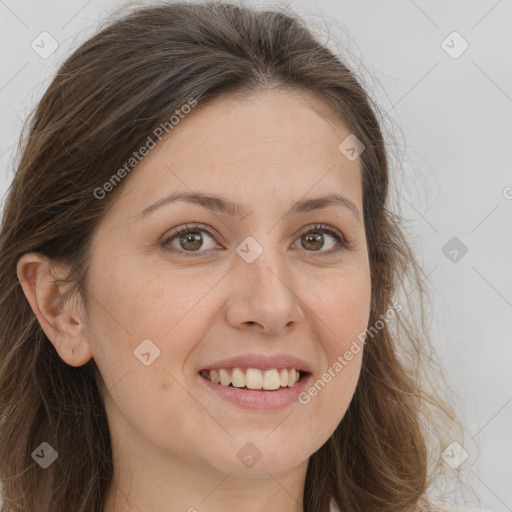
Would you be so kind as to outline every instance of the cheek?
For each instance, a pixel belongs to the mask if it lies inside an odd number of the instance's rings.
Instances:
[[[328,346],[326,350],[329,362],[328,370],[334,384],[333,388],[338,388],[346,398],[350,398],[356,386],[361,366],[365,332],[369,322],[371,299],[371,287],[369,277],[355,272],[350,280],[345,281],[345,285],[337,294],[333,293],[334,302],[331,306],[333,324]]]
[[[169,279],[162,280],[157,271],[151,276],[142,269],[132,273],[126,268],[112,266],[101,271],[102,277],[96,272],[95,287],[91,289],[91,319],[95,360],[103,379],[105,400],[111,426],[121,437],[130,430],[128,424],[141,436],[160,442],[162,432],[166,432],[171,438],[189,430],[190,416],[200,416],[201,410],[184,389],[183,365],[196,340],[201,339],[207,315],[206,306],[200,299],[205,293],[201,287],[190,287],[176,278],[176,287],[168,286]],[[176,415],[179,410],[190,410],[190,415]],[[181,287],[189,293],[184,295],[177,292]]]
[[[122,379],[128,395],[139,396],[146,393],[142,400],[149,405],[154,400],[158,410],[158,396],[163,400],[180,385],[176,381],[183,382],[183,369],[188,356],[213,321],[213,313],[208,293],[215,284],[211,275],[206,279],[194,278],[184,272],[166,272],[159,268],[151,268],[137,263],[136,258],[122,258],[114,259],[103,255],[101,267],[91,267],[91,319],[93,351],[94,357],[104,379],[108,391]]]
[[[313,417],[323,418],[325,422],[322,428],[328,433],[336,428],[346,411],[354,394],[360,373],[364,343],[364,335],[368,324],[371,300],[371,286],[368,274],[363,272],[347,272],[332,279],[328,287],[324,287],[322,294],[317,294],[310,304],[315,318],[318,331],[316,335],[320,341],[324,357],[322,366],[309,387],[298,401],[308,408]]]
[[[341,351],[367,327],[370,314],[371,296],[371,281],[368,272],[355,270],[332,274],[327,286],[319,287],[311,306],[318,318],[322,321],[323,333],[322,337],[332,359],[333,351]]]

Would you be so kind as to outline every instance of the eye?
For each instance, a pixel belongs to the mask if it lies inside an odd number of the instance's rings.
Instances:
[[[303,248],[312,249],[307,252],[315,252],[321,254],[331,254],[338,251],[352,248],[348,241],[340,231],[330,226],[322,224],[317,224],[302,232],[299,236],[299,240]],[[326,234],[335,242],[330,244],[329,250],[320,251],[319,249],[325,248],[325,236]]]
[[[209,230],[193,224],[186,224],[173,231],[170,236],[165,239],[162,244],[166,249],[169,252],[186,256],[199,256],[210,249],[215,248],[216,243],[213,235]],[[351,245],[341,232],[330,226],[322,224],[318,224],[303,231],[299,235],[298,242],[309,252],[314,252],[320,254],[331,254],[346,249],[350,249]],[[332,240],[328,245],[328,250],[319,250],[326,247],[325,234]],[[209,247],[204,248],[206,233],[206,239],[210,239]]]
[[[213,248],[216,245],[212,234],[207,230],[196,225],[187,224],[175,230],[172,235],[163,242],[163,245],[167,247],[171,246],[175,249],[166,249],[172,253],[183,253],[187,256],[197,256],[193,253],[201,253],[206,251],[199,251],[198,249],[204,245],[204,236],[200,233],[206,233],[206,237],[211,239],[213,242],[207,249]]]

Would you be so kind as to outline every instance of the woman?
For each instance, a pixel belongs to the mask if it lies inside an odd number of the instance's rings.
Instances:
[[[443,468],[440,452],[452,438],[442,438],[442,420],[452,410],[426,386],[429,345],[422,328],[423,277],[388,205],[388,166],[382,133],[372,103],[352,72],[294,16],[221,3],[174,4],[143,7],[104,27],[67,58],[37,106],[5,206],[0,240],[1,296],[1,444],[6,454],[0,463],[5,507],[10,510],[124,512],[129,510],[174,511],[378,511],[435,510],[427,491],[432,480]],[[403,316],[407,300],[399,299],[400,285],[408,274],[417,288],[405,299],[418,302],[417,325]]]

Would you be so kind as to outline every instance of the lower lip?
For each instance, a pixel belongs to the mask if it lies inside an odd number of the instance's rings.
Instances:
[[[275,410],[284,408],[297,401],[299,396],[307,387],[313,375],[307,374],[293,386],[271,391],[263,390],[249,390],[245,388],[239,388],[217,384],[199,375],[199,379],[210,389],[220,397],[240,407],[253,410]]]

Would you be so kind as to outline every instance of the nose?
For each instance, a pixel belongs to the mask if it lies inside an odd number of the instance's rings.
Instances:
[[[254,262],[248,263],[240,258],[231,273],[230,283],[231,291],[227,304],[227,321],[233,327],[239,329],[250,329],[260,331],[267,334],[285,334],[295,327],[304,318],[303,305],[295,289],[291,273],[284,263],[276,258],[271,259],[268,257],[269,251],[264,251]]]

